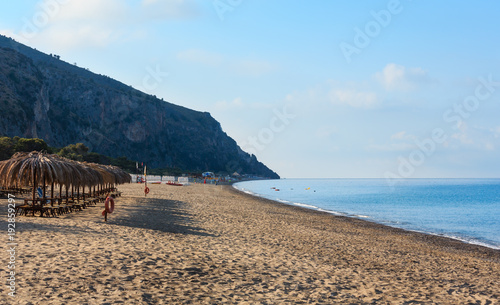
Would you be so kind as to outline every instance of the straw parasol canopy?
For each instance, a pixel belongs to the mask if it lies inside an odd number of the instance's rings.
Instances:
[[[56,155],[34,151],[30,153],[16,153],[11,159],[0,162],[0,185],[6,188],[28,186],[32,186],[32,204],[35,205],[38,186],[43,186],[42,193],[39,197],[46,198],[46,186],[51,184],[51,194],[50,198],[54,197],[54,185],[58,184],[60,188],[59,196],[62,200],[62,187],[65,186],[66,190],[66,203],[70,197],[68,192],[71,185],[71,192],[73,199],[75,187],[77,192],[76,198],[79,200],[81,187],[83,190],[83,198],[85,198],[85,187],[91,189],[94,185],[94,193],[97,185],[103,186],[108,184],[108,186],[130,182],[132,178],[127,173],[116,167],[79,162],[67,159]],[[46,199],[41,199],[40,204],[42,205],[47,203]],[[33,209],[33,216],[36,210]],[[54,203],[51,199],[50,204]]]
[[[127,173],[118,167],[109,165],[104,165],[92,163],[84,163],[97,171],[103,176],[104,183],[111,184],[122,184],[131,182],[131,176]]]
[[[129,183],[131,180],[131,176],[119,168],[114,166],[108,166],[90,163],[78,162],[54,155],[34,151],[30,153],[21,152],[14,155],[11,159],[0,162],[0,185],[5,187],[36,186],[41,183],[46,184],[50,184],[54,183],[68,187],[69,185],[78,186],[92,186],[106,184],[118,184]]]
[[[17,187],[29,185],[34,185],[38,182],[53,183],[61,184],[66,183],[74,183],[77,177],[69,175],[68,172],[74,170],[72,167],[51,155],[37,152],[28,153],[20,152],[14,155],[11,159],[0,162],[0,184],[5,187]]]
[[[115,184],[119,184],[130,183],[131,181],[131,177],[129,174],[118,167],[109,165],[105,166],[109,172],[110,172],[114,175],[115,179]]]
[[[92,163],[83,163],[99,173],[101,175],[104,184],[115,184],[115,177],[113,173],[112,173],[103,165]]]
[[[65,159],[67,163],[71,165],[73,169],[73,176],[77,177],[76,181],[72,184],[76,186],[86,186],[90,187],[96,185],[103,184],[104,182],[103,178],[100,172],[99,172],[93,168],[82,162],[72,161],[74,160]]]

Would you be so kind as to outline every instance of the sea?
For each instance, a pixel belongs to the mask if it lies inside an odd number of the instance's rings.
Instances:
[[[382,179],[281,179],[279,180],[258,180],[235,183],[234,187],[244,192],[290,205],[294,205],[338,215],[357,218],[403,229],[447,237],[500,250],[500,179],[402,179],[395,183]]]

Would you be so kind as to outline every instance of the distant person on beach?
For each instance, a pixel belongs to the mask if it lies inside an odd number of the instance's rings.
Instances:
[[[105,209],[102,213],[102,214],[104,217],[105,222],[107,222],[107,215],[108,213],[112,213],[114,210],[114,201],[115,195],[113,194],[110,195],[109,192],[108,194],[105,201]]]

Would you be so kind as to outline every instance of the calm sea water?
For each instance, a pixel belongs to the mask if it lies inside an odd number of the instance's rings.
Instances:
[[[404,229],[446,236],[472,243],[500,249],[500,179],[409,179],[401,181],[394,186],[388,185],[385,179],[284,179],[280,180],[264,180],[243,182],[233,185],[238,189],[255,195],[289,204],[302,206],[334,214],[355,217]]]

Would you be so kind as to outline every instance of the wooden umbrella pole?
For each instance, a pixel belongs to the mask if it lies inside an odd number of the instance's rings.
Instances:
[[[35,209],[34,209],[36,197],[36,185],[37,181],[36,176],[36,168],[33,168],[32,171],[34,173],[33,176],[33,183],[32,200],[32,215],[34,218],[35,214]]]
[[[32,204],[34,204],[36,197],[36,171],[33,167],[32,172],[33,183],[32,198]]]
[[[43,185],[42,190],[42,198],[40,198],[40,217],[44,216],[43,215],[43,207],[46,202],[46,179],[45,174],[42,169],[42,173],[41,171],[43,177],[42,180]]]
[[[51,194],[50,199],[51,197],[51,206],[53,206],[54,190],[54,180],[51,185]]]
[[[42,179],[43,183],[43,189],[42,198],[40,202],[42,207],[46,199],[46,179],[45,175],[42,170],[43,180]]]

